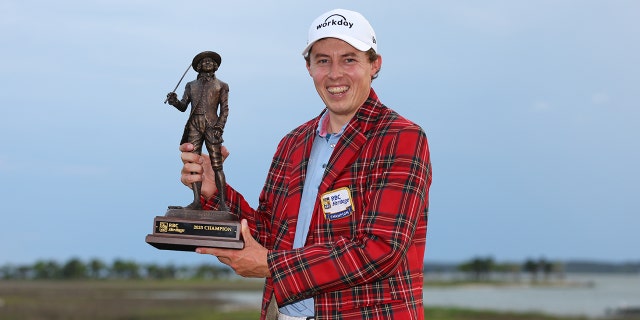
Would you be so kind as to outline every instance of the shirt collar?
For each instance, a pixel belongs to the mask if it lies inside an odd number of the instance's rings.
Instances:
[[[329,113],[327,109],[325,109],[324,113],[322,113],[321,117],[318,123],[318,127],[316,130],[317,135],[328,140],[332,136],[336,137],[340,137],[343,133],[348,123],[343,126],[340,131],[334,134],[327,133],[327,129],[329,126]],[[378,102],[379,104],[379,99],[376,93],[372,87],[368,98],[363,105],[364,106],[370,105],[371,103]]]
[[[322,115],[319,122],[318,123],[318,127],[316,130],[317,135],[328,140],[332,136],[336,137],[340,137],[344,131],[347,125],[347,124],[344,125],[339,131],[339,132],[333,134],[328,132],[327,129],[329,126],[329,112],[327,111],[322,114]]]

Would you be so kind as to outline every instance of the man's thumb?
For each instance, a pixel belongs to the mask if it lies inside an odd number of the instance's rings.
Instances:
[[[241,222],[241,233],[246,244],[249,239],[252,239],[249,241],[255,241],[252,236],[251,233],[248,223],[246,219],[242,219]]]

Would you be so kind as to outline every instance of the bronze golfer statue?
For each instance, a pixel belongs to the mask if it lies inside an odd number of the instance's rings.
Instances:
[[[191,104],[191,112],[184,131],[180,144],[188,142],[194,145],[193,153],[201,154],[203,142],[207,149],[215,175],[215,182],[221,199],[220,206],[220,211],[229,211],[226,205],[225,192],[226,179],[223,170],[223,160],[221,149],[223,140],[222,136],[229,112],[228,102],[229,86],[214,75],[221,63],[221,55],[211,51],[204,51],[195,56],[192,62],[192,67],[198,74],[197,79],[186,84],[185,92],[182,99],[178,101],[176,92],[170,92],[167,96],[168,103],[182,112],[186,111],[189,104]],[[200,195],[201,183],[197,182],[192,185],[195,201],[186,207],[192,209],[201,209]]]
[[[201,201],[201,182],[194,183],[192,187],[194,196],[193,202],[186,206],[170,206],[164,217],[156,217],[154,224],[154,233],[147,236],[146,242],[160,249],[172,250],[191,251],[198,247],[212,247],[243,248],[243,242],[240,238],[240,224],[235,216],[230,213],[226,201],[225,191],[226,181],[223,169],[222,138],[229,111],[228,101],[229,89],[228,84],[218,79],[215,74],[221,63],[221,55],[212,51],[204,51],[194,57],[190,66],[198,73],[197,79],[187,83],[182,99],[178,100],[175,90],[167,94],[167,102],[183,113],[191,105],[190,115],[184,129],[180,144],[188,142],[194,146],[193,153],[201,154],[203,144],[207,148],[220,200],[219,211],[210,211],[202,210]],[[182,77],[176,87],[181,83]]]

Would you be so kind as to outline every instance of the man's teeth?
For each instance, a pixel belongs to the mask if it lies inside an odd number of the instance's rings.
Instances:
[[[338,94],[346,92],[349,88],[348,86],[343,86],[339,87],[330,87],[326,89],[332,94]]]

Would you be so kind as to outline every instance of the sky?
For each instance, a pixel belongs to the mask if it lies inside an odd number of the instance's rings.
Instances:
[[[193,253],[158,250],[143,241],[152,230],[154,216],[163,216],[168,206],[189,204],[193,193],[179,182],[180,168],[178,145],[187,115],[162,102],[198,52],[212,49],[223,56],[217,76],[230,85],[230,113],[223,139],[231,154],[225,163],[226,180],[255,205],[278,141],[293,128],[319,114],[323,107],[301,57],[310,23],[323,12],[339,7],[361,12],[375,28],[384,65],[373,86],[384,104],[423,127],[428,136],[433,169],[426,262],[458,262],[480,256],[502,261],[522,261],[533,257],[557,260],[639,261],[638,203],[640,115],[640,2],[634,0],[338,1],[145,1],[141,0],[65,1],[1,0],[0,5],[0,74],[0,263],[30,263],[43,259],[131,259],[141,262],[172,263],[204,263],[216,258]],[[191,70],[177,89],[179,96],[196,74]]]

